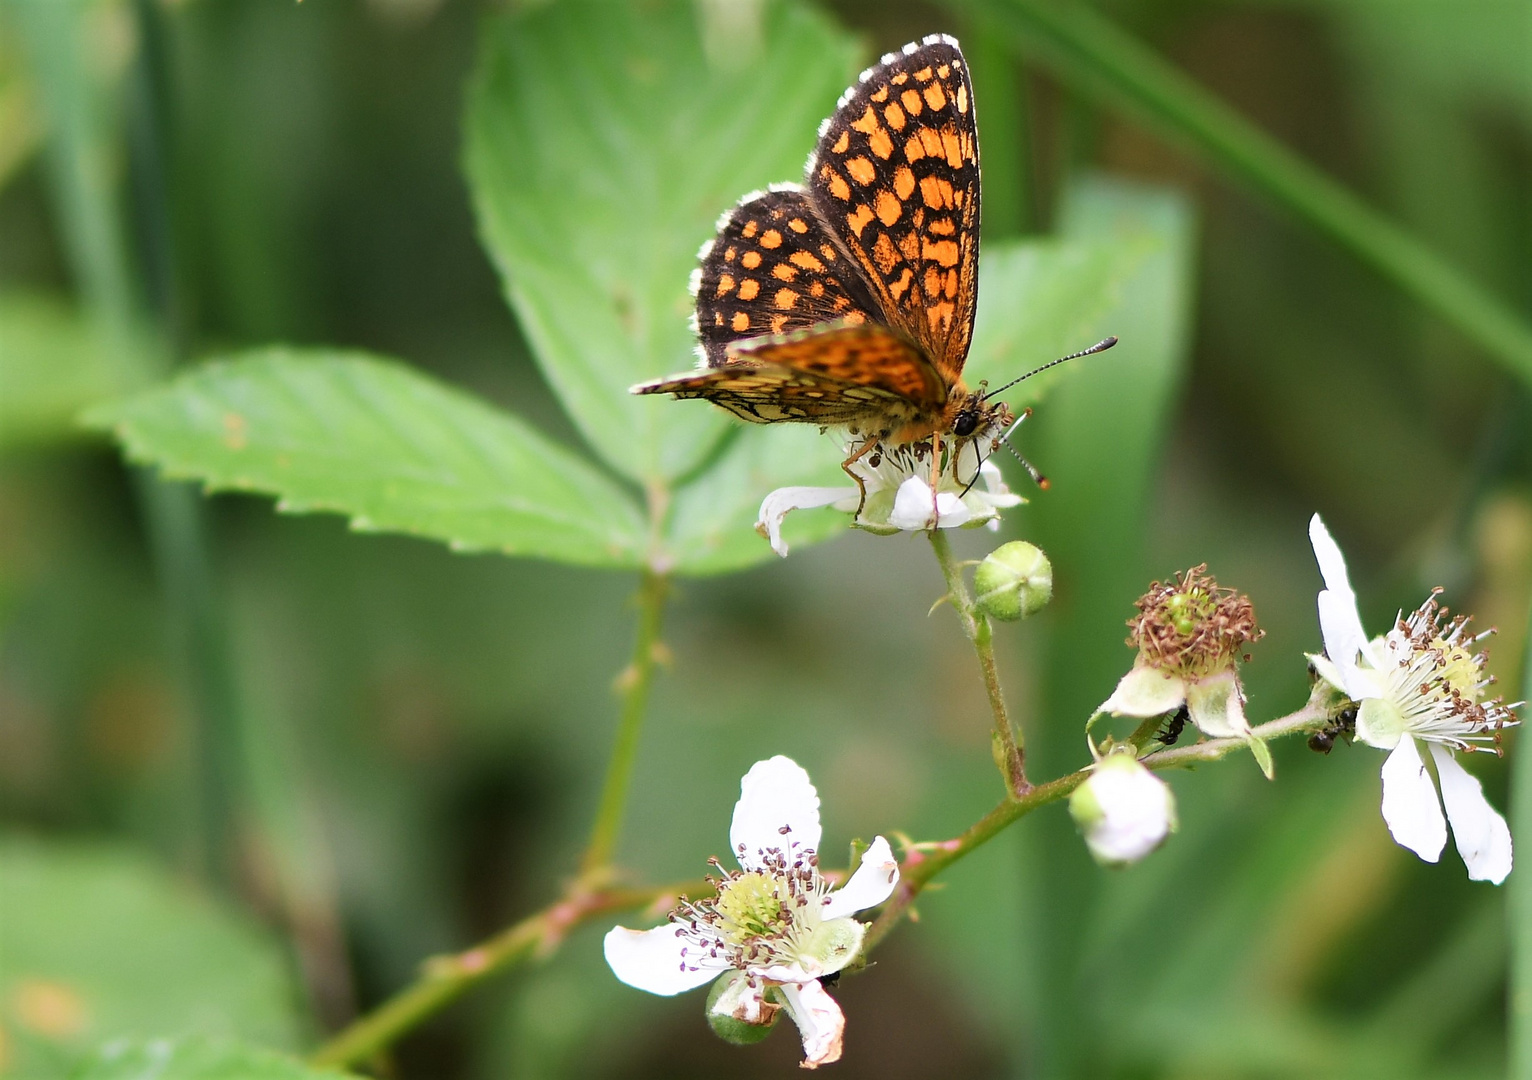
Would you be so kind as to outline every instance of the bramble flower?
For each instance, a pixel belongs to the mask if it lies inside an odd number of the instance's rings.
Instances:
[[[1437,862],[1445,845],[1448,820],[1471,879],[1501,884],[1512,868],[1512,840],[1504,818],[1485,800],[1481,784],[1455,759],[1455,751],[1500,753],[1500,730],[1518,723],[1510,706],[1484,695],[1493,680],[1484,674],[1485,653],[1470,651],[1491,632],[1469,635],[1464,615],[1446,622],[1447,611],[1435,602],[1441,590],[1434,590],[1418,610],[1399,618],[1385,635],[1369,640],[1363,629],[1343,555],[1317,513],[1310,521],[1310,538],[1325,585],[1316,602],[1326,653],[1308,657],[1317,673],[1330,687],[1356,703],[1355,738],[1390,753],[1382,768],[1382,813],[1395,841],[1429,862]],[[1440,800],[1416,741],[1426,743],[1435,767]]]
[[[631,986],[667,997],[694,988],[727,973],[709,1001],[709,1017],[768,1027],[783,1008],[799,1027],[808,1069],[840,1058],[845,1017],[819,980],[842,970],[858,957],[867,926],[849,916],[887,900],[898,880],[898,865],[885,838],[877,836],[844,886],[836,890],[819,874],[817,852],[821,835],[818,794],[803,769],[787,757],[779,756],[755,764],[743,779],[730,830],[730,842],[741,869],[727,872],[713,859],[720,874],[715,897],[694,901],[683,898],[665,925],[642,932],[615,926],[604,938],[605,957],[617,978]]]
[[[1138,861],[1157,849],[1178,826],[1174,797],[1168,785],[1153,774],[1131,753],[1118,751],[1106,754],[1094,767],[1089,778],[1077,788],[1070,798],[1069,809],[1093,856],[1102,866],[1125,866]]]
[[[866,486],[866,501],[852,525],[879,534],[946,528],[987,526],[997,531],[1000,511],[1026,502],[1008,489],[997,466],[981,457],[981,446],[993,447],[1000,433],[998,427],[985,434],[960,440],[955,470],[945,445],[943,449],[944,467],[934,496],[930,484],[931,441],[927,440],[892,447],[878,446],[849,466]],[[843,512],[854,513],[862,496],[856,485],[828,487],[792,486],[773,490],[762,502],[756,527],[780,556],[786,557],[789,548],[781,533],[785,516],[793,510],[830,506]],[[847,448],[848,455],[860,442],[853,438]]]
[[[1139,649],[1136,662],[1097,712],[1146,718],[1172,713],[1185,704],[1190,721],[1208,737],[1252,737],[1244,711],[1245,697],[1236,666],[1244,645],[1260,639],[1264,632],[1257,627],[1250,599],[1232,590],[1219,587],[1203,564],[1177,575],[1175,582],[1155,583],[1135,604],[1140,614],[1127,622],[1132,631],[1127,643]],[[1269,774],[1268,759],[1252,738],[1252,748]]]

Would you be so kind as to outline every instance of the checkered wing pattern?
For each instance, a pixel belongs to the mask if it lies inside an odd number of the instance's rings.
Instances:
[[[704,362],[709,368],[726,364],[736,343],[763,335],[781,335],[823,323],[862,324],[876,310],[857,266],[822,225],[806,192],[795,186],[785,186],[747,197],[720,219],[718,235],[704,247],[695,283],[697,328]]]
[[[849,90],[825,126],[808,171],[809,190],[818,213],[860,267],[882,320],[920,344],[949,382],[957,383],[970,344],[976,299],[980,209],[980,167],[973,93],[966,63],[953,38],[932,37],[883,58]]]
[[[794,421],[853,426],[905,421],[946,400],[947,385],[919,350],[896,332],[874,323],[826,327],[745,343],[728,362],[718,367],[635,386],[633,392],[641,394],[669,393],[679,398],[704,398],[753,423]]]

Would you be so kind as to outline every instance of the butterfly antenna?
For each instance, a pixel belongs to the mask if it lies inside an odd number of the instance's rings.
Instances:
[[[1045,364],[985,394],[984,400],[994,397],[1018,383],[1065,362],[1105,351],[1118,344],[1118,337],[1111,336],[1084,350],[1060,358]],[[1028,469],[1036,476],[1035,471],[1028,465]]]
[[[1051,486],[1049,480],[1015,448],[1010,439],[1022,423],[1033,413],[1029,406],[1021,412],[999,440],[1017,459],[1028,473],[1036,485],[1042,490],[1048,490]],[[1104,344],[1086,352],[1098,351],[1103,347],[1111,347]],[[1115,342],[1115,337],[1108,341]],[[1075,357],[1065,357],[1070,360]]]

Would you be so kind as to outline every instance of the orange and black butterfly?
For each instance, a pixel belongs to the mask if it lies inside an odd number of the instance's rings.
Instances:
[[[849,466],[876,448],[929,443],[933,491],[944,467],[941,440],[993,436],[1015,419],[1009,407],[965,386],[960,376],[971,344],[977,295],[980,218],[980,163],[973,91],[966,63],[955,38],[936,34],[885,56],[842,95],[835,112],[824,121],[802,185],[786,184],[748,195],[719,219],[716,237],[704,245],[692,281],[700,370],[633,386],[632,393],[706,399],[753,423],[800,422],[845,428],[857,440],[843,466],[866,496],[863,481]],[[1115,345],[1111,338],[1085,353]]]
[[[980,169],[973,91],[966,63],[955,39],[941,34],[910,44],[861,74],[820,129],[817,148],[808,161],[805,185],[785,184],[746,197],[720,219],[716,238],[703,247],[693,279],[701,370],[634,386],[633,393],[706,399],[753,423],[801,422],[844,427],[861,440],[845,465],[876,447],[932,439],[933,469],[939,468],[941,437],[983,434],[1012,419],[1009,408],[967,388],[960,378],[972,337],[978,281]]]

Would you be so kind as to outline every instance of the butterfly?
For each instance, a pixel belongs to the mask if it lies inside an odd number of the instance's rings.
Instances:
[[[706,399],[753,423],[799,422],[845,427],[856,441],[842,466],[867,496],[852,464],[871,451],[929,440],[934,491],[942,468],[941,440],[991,436],[1014,420],[1009,407],[965,386],[961,376],[972,338],[978,283],[980,168],[973,88],[962,52],[952,36],[934,35],[885,55],[842,95],[834,113],[822,123],[802,184],[782,184],[746,196],[719,219],[716,237],[703,246],[692,282],[701,365],[697,371],[635,385],[632,393]]]

